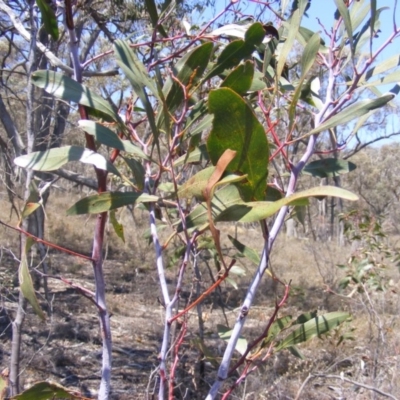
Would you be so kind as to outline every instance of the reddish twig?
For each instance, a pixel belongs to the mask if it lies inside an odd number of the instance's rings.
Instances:
[[[192,303],[182,311],[178,313],[167,322],[170,323],[170,324],[185,314],[194,307],[201,302],[215,289],[228,277],[230,269],[231,269],[236,262],[237,261],[233,259],[227,269],[221,277],[211,286],[198,298]]]
[[[169,384],[169,397],[168,395],[169,400],[173,400],[174,398],[174,393],[173,395],[175,380],[175,374],[176,370],[179,360],[179,349],[183,342],[183,340],[187,331],[187,322],[185,321],[184,320],[178,337],[175,344],[175,349],[174,354],[175,352],[175,357],[170,371]]]
[[[0,220],[0,224],[6,227],[16,231],[23,234],[28,237],[32,238],[34,240],[38,243],[41,243],[47,246],[68,254],[70,254],[84,259],[90,261],[94,261],[91,257],[83,255],[84,254],[78,253],[73,251],[45,240],[38,237],[18,227],[14,227],[7,224]]]

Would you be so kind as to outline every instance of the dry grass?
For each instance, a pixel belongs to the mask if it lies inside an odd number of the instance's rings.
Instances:
[[[350,298],[327,291],[335,291],[342,273],[335,265],[344,262],[351,252],[350,248],[338,248],[334,243],[319,243],[282,236],[277,241],[271,260],[272,271],[283,281],[292,283],[291,297],[280,314],[297,316],[304,312],[318,309],[320,313],[337,310],[349,310],[354,320],[343,325],[323,339],[315,339],[299,347],[307,359],[300,361],[285,351],[273,356],[254,373],[232,398],[237,399],[294,399],[299,392],[301,399],[376,399],[378,394],[363,387],[335,378],[341,376],[356,383],[373,387],[400,398],[400,383],[397,378],[400,364],[400,338],[398,320],[400,301],[396,286],[385,292],[374,293],[369,296],[357,294]],[[111,319],[115,351],[114,356],[113,399],[142,399],[150,381],[150,388],[155,382],[149,378],[157,365],[157,354],[162,334],[163,310],[159,303],[159,292],[152,248],[143,237],[147,228],[145,214],[136,210],[133,216],[127,209],[119,216],[125,228],[125,244],[109,229],[107,237],[107,258],[105,265],[108,304],[113,315]],[[80,390],[88,396],[95,396],[98,379],[100,341],[94,307],[72,290],[57,281],[51,281],[53,315],[46,325],[40,325],[29,309],[24,345],[25,354],[21,364],[29,373],[24,375],[27,385],[34,379],[52,379]],[[51,196],[47,209],[47,238],[73,250],[89,254],[95,217],[64,217],[63,211],[82,196],[76,192],[55,193]],[[216,324],[233,324],[240,304],[255,267],[245,259],[237,259],[247,271],[247,275],[237,280],[239,286],[236,290],[226,283],[203,304],[202,313],[205,323],[205,342],[218,361],[225,345],[217,336]],[[189,390],[189,398],[202,398],[217,372],[212,364],[207,362],[203,383],[198,386],[200,360],[193,340],[197,337],[198,321],[194,311],[189,318],[189,333],[181,355],[182,368],[178,370],[178,382]],[[249,314],[244,334],[250,340],[262,331],[283,289],[266,275],[254,305]],[[53,274],[61,274],[93,290],[91,266],[86,263],[53,250],[48,253]],[[18,255],[18,235],[1,227],[0,234],[3,256],[0,268],[1,276],[12,276],[15,281],[18,262],[8,250]],[[238,226],[238,240],[258,250],[262,248],[262,237],[256,227]],[[7,322],[12,313],[0,315],[2,334],[1,368],[7,366],[10,347],[10,331]],[[17,290],[3,279],[1,291],[4,310],[11,309]],[[235,229],[231,224],[220,225],[224,250],[232,256],[236,253],[226,235],[235,235]],[[191,295],[193,290],[193,279],[189,271],[183,287],[181,308]],[[8,207],[6,199],[0,199],[0,219],[8,222]],[[202,265],[204,289],[211,282],[208,267]],[[170,268],[167,273],[171,291],[176,278],[176,269]],[[398,271],[394,267],[387,272],[394,283],[399,281]],[[345,340],[338,346],[339,336],[352,333],[353,340]],[[184,389],[177,389],[176,398],[183,398]],[[15,218],[9,223],[16,224]]]

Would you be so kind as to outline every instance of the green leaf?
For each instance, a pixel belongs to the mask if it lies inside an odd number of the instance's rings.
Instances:
[[[254,63],[248,60],[243,64],[240,65],[231,72],[229,74],[224,80],[219,87],[227,87],[231,89],[240,95],[244,95],[249,91],[252,84],[254,73]]]
[[[218,324],[217,325],[217,329],[219,337],[226,342],[229,342],[230,338],[232,334],[232,330],[225,326]],[[237,351],[242,355],[246,352],[247,348],[247,340],[242,336],[241,335],[238,339],[235,349]]]
[[[165,31],[165,30],[161,24],[159,24],[159,19],[157,11],[157,7],[155,1],[153,0],[145,0],[145,5],[149,15],[153,28],[158,30],[164,38],[168,38],[168,35]]]
[[[115,210],[111,210],[109,214],[110,221],[113,227],[115,232],[120,239],[125,243],[124,232],[124,228],[122,224],[118,222],[118,221],[115,214]]]
[[[339,125],[343,125],[352,120],[360,117],[372,110],[382,107],[394,98],[396,96],[393,94],[387,94],[375,99],[370,99],[362,100],[356,103],[351,105],[340,112],[324,121],[321,125],[302,137],[303,138],[307,137],[314,134],[333,128]]]
[[[361,81],[367,81],[373,77],[380,74],[385,73],[385,74],[391,69],[400,66],[400,54],[397,54],[383,61],[377,65],[371,68],[366,72]]]
[[[240,190],[245,200],[260,199],[264,199],[266,188],[266,181],[268,173],[268,164],[269,150],[268,143],[263,126],[259,122],[252,109],[242,98],[229,88],[222,88],[210,91],[209,100],[209,110],[214,115],[213,126],[207,142],[207,146],[210,159],[215,165],[226,149],[238,151],[236,157],[229,165],[228,170],[242,173],[247,175],[247,182],[239,184]]]
[[[37,299],[31,276],[29,271],[27,253],[32,245],[32,240],[26,240],[26,245],[23,249],[21,256],[21,259],[18,272],[20,289],[24,297],[28,300],[36,314],[44,321],[46,317],[41,308]]]
[[[369,81],[362,85],[363,87],[376,86],[400,82],[400,71],[395,71],[393,72],[385,75],[377,79],[370,81]]]
[[[157,202],[159,197],[142,193],[132,192],[103,192],[103,193],[91,195],[80,200],[67,210],[67,215],[96,214],[108,211],[139,202]]]
[[[356,169],[356,165],[349,161],[341,160],[333,158],[328,158],[326,159],[322,159],[310,162],[311,163],[307,164],[303,170],[303,173],[311,175],[315,177],[325,178],[330,177],[334,177],[339,175],[348,173]]]
[[[194,88],[202,76],[209,62],[213,49],[212,43],[208,42],[197,47],[189,52],[176,63],[173,68],[174,80],[169,76],[164,86],[163,91],[165,98],[165,102],[169,113],[172,113],[180,106],[184,99],[183,85],[188,93]],[[177,80],[181,83],[179,84],[176,80]]]
[[[286,29],[288,30],[286,39],[279,54],[278,62],[277,64],[276,73],[278,80],[282,74],[284,68],[290,52],[292,49],[297,35],[300,27],[300,23],[306,7],[308,3],[308,0],[300,0],[298,7],[293,13],[289,21],[284,24]]]
[[[145,174],[145,170],[142,164],[136,160],[132,158],[124,157],[122,157],[123,159],[130,169],[132,171],[136,186],[139,188],[137,189],[143,190],[144,188]]]
[[[260,23],[255,23],[249,27],[245,34],[244,40],[241,39],[233,41],[227,45],[218,58],[216,65],[211,70],[204,79],[204,81],[220,74],[227,69],[235,67],[243,60],[251,56],[256,47],[260,45],[265,37],[265,31],[263,27]]]
[[[301,62],[302,71],[300,80],[297,87],[289,108],[290,130],[293,124],[296,112],[296,107],[301,94],[303,89],[303,83],[306,78],[306,76],[312,67],[316,59],[318,52],[320,44],[320,37],[318,33],[315,33],[310,39],[306,46],[302,55]],[[311,80],[310,83],[311,86]]]
[[[215,170],[215,167],[209,167],[200,171],[186,181],[180,188],[178,192],[179,198],[187,198],[191,199],[193,197],[202,200],[204,199],[203,195],[203,191],[206,187],[209,179],[212,175]]]
[[[81,395],[77,396],[72,393],[66,388],[60,385],[55,383],[45,382],[38,382],[28,389],[21,393],[11,398],[11,400],[51,400],[55,399],[60,400],[86,400]]]
[[[228,236],[229,239],[235,247],[240,253],[251,261],[256,265],[258,266],[260,263],[260,257],[258,253],[253,249],[245,245],[236,239],[229,235]]]
[[[20,167],[30,169],[37,171],[52,171],[57,169],[69,162],[78,161],[94,165],[97,168],[111,172],[118,176],[120,175],[118,171],[113,164],[106,160],[101,154],[85,148],[77,146],[65,146],[58,148],[54,148],[44,151],[33,152],[16,158],[14,159],[14,163]]]
[[[234,204],[243,203],[238,190],[234,185],[228,185],[215,193],[211,202],[212,214],[214,219],[224,210],[228,207]],[[208,219],[207,202],[202,203],[197,205],[195,209],[191,211],[189,215],[186,218],[186,227],[189,229],[194,228],[198,228],[199,230],[203,230],[207,228],[209,224]],[[178,232],[181,232],[183,228],[182,223],[180,223],[177,228]]]
[[[297,344],[305,342],[316,336],[319,337],[333,329],[349,318],[350,314],[343,312],[332,312],[321,316],[316,317],[302,324],[284,339],[277,345],[276,351],[293,346]]]
[[[208,151],[207,153],[206,145],[202,144],[189,153],[185,154],[177,159],[174,163],[175,168],[176,167],[185,164],[194,163],[198,163],[209,160]]]
[[[345,27],[350,44],[350,46],[352,54],[354,54],[353,37],[353,32],[351,20],[350,16],[349,11],[344,1],[345,0],[334,0],[338,10],[343,19]]]
[[[99,111],[104,114],[110,117],[115,121],[122,123],[121,119],[109,103],[101,97],[83,85],[64,75],[53,71],[44,70],[34,71],[31,77],[34,84],[49,93],[61,99],[83,105]]]
[[[57,24],[57,20],[54,11],[50,5],[51,3],[44,0],[36,0],[36,3],[40,10],[45,29],[48,34],[50,34],[53,40],[57,41],[59,37],[59,32]]]
[[[375,26],[377,11],[377,0],[371,0],[371,9],[370,28],[370,50],[372,54],[372,45],[373,39],[375,35]]]
[[[141,149],[129,141],[120,139],[117,134],[108,128],[100,124],[90,120],[80,120],[78,123],[79,127],[89,134],[95,137],[96,141],[106,146],[133,154],[143,159],[149,160],[149,158]]]
[[[321,186],[296,193],[275,202],[268,202],[264,201],[244,203],[237,203],[231,206],[227,207],[220,213],[216,216],[215,221],[228,221],[251,222],[259,221],[268,218],[280,210],[283,206],[292,205],[307,205],[309,197],[329,196],[342,198],[347,200],[354,201],[358,200],[358,196],[344,189],[331,186]]]
[[[210,178],[215,171],[215,167],[209,167],[205,169],[200,171],[184,183],[180,188],[177,195],[181,198],[190,198],[194,197],[200,200],[204,200],[203,192],[207,185]],[[221,179],[214,186],[215,189],[219,186],[240,181],[246,178],[246,176],[234,174],[225,173]]]
[[[303,45],[305,47],[311,38],[315,33],[315,32],[307,28],[300,26],[298,30],[297,39],[301,45]],[[325,42],[320,37],[320,50],[322,51],[323,48],[325,44]]]
[[[120,40],[116,40],[114,43],[114,50],[116,57],[117,64],[119,65],[131,83],[134,91],[139,98],[145,109],[151,129],[154,135],[158,138],[158,130],[156,126],[154,111],[147,92],[148,88],[158,100],[158,91],[152,80],[149,76],[144,65],[137,56],[134,50],[130,48],[127,42]]]
[[[317,317],[317,310],[310,312],[303,313],[292,323],[295,324],[301,324],[305,323],[310,320]]]
[[[302,54],[301,61],[301,77],[305,77],[305,76],[310,70],[314,64],[318,53],[320,42],[320,37],[318,33],[315,33],[309,40]]]

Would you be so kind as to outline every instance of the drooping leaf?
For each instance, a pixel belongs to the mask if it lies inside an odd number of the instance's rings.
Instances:
[[[268,172],[268,162],[269,152],[268,143],[263,126],[259,122],[252,109],[241,97],[229,88],[223,88],[210,91],[209,100],[209,108],[211,113],[214,114],[213,126],[207,142],[207,146],[210,159],[215,165],[226,149],[238,151],[236,157],[229,165],[228,170],[242,173],[247,175],[247,182],[239,184],[239,186],[245,200],[260,199],[264,199],[266,188],[266,180]]]
[[[317,56],[320,43],[320,38],[318,33],[315,33],[310,39],[306,46],[302,55],[301,61],[301,65],[302,69],[301,76],[299,82],[292,99],[289,109],[290,130],[293,124],[295,116],[297,103],[302,93],[303,87],[303,83],[305,80],[308,73],[312,67],[315,61]],[[310,92],[311,90],[311,81],[310,83]]]
[[[349,11],[347,6],[344,1],[345,0],[334,0],[337,7],[337,9],[343,19],[343,20],[347,34],[349,41],[352,54],[354,54],[353,37],[353,30]]]
[[[287,31],[287,36],[285,41],[279,54],[276,70],[276,74],[279,79],[283,71],[290,52],[292,49],[297,35],[299,30],[302,17],[308,4],[308,0],[299,0],[298,8],[293,12],[291,17],[289,21],[284,24]]]
[[[32,169],[38,171],[52,171],[57,169],[69,162],[76,161],[91,164],[100,169],[114,173],[116,175],[120,175],[116,168],[100,154],[85,148],[77,146],[65,146],[58,148],[54,148],[44,151],[33,152],[29,154],[18,157],[13,160],[15,164],[23,168]]]
[[[127,140],[121,140],[113,131],[106,127],[100,124],[90,120],[80,120],[78,124],[82,130],[95,137],[96,141],[102,144],[128,153],[133,154],[143,159],[149,159],[147,155],[137,146]]]
[[[249,60],[240,65],[231,72],[229,74],[224,80],[219,87],[227,87],[231,89],[240,95],[244,95],[250,88],[252,84],[254,73],[254,64]]]
[[[28,300],[36,314],[44,321],[46,317],[41,308],[37,299],[34,287],[31,276],[29,270],[27,253],[32,245],[33,244],[31,240],[27,239],[26,244],[23,249],[18,273],[20,289],[24,297]]]
[[[343,125],[352,120],[360,117],[372,110],[382,107],[394,98],[396,96],[391,93],[390,94],[386,94],[376,99],[371,100],[371,99],[362,100],[349,106],[334,116],[322,123],[319,127],[315,128],[301,138],[304,138],[317,133],[333,128],[339,125]]]
[[[372,45],[373,39],[375,35],[375,26],[377,10],[377,0],[371,0],[371,9],[370,28],[370,51],[372,55]]]
[[[276,351],[293,346],[297,344],[305,342],[309,340],[314,337],[320,337],[324,334],[335,328],[350,317],[350,314],[343,312],[332,312],[324,315],[313,318],[302,324],[291,333],[276,346]]]
[[[139,98],[145,109],[148,120],[153,133],[158,138],[158,130],[156,126],[154,111],[148,95],[147,90],[150,90],[153,95],[158,99],[158,91],[152,79],[148,75],[145,67],[136,54],[134,50],[130,48],[127,42],[120,40],[116,40],[114,43],[114,49],[117,63],[122,69],[132,85],[133,90]]]
[[[74,80],[60,73],[47,70],[40,70],[34,72],[31,77],[34,84],[49,93],[61,99],[83,105],[99,111],[105,115],[109,116],[113,120],[122,123],[121,119],[108,102],[91,90]]]
[[[143,190],[144,188],[145,174],[145,170],[142,164],[136,160],[132,158],[124,157],[122,157],[125,162],[128,166],[133,174],[134,179],[136,185],[139,190]]]
[[[96,214],[108,211],[139,202],[145,203],[146,202],[157,202],[159,197],[142,193],[132,192],[103,192],[103,193],[91,195],[80,200],[67,210],[67,215]]]
[[[251,261],[256,265],[258,266],[260,263],[260,257],[258,253],[253,249],[245,245],[236,239],[229,235],[228,236],[229,239],[235,247],[240,253]]]
[[[56,383],[50,382],[38,382],[28,389],[21,393],[11,398],[11,400],[51,400],[55,399],[64,400],[89,400],[89,399],[79,394],[75,394],[71,391],[64,387]]]
[[[158,30],[164,38],[168,38],[168,35],[163,27],[159,22],[159,16],[158,18],[157,8],[156,4],[154,0],[145,0],[145,5],[149,15],[153,28]]]
[[[123,226],[117,219],[115,214],[115,210],[113,210],[109,212],[110,221],[114,229],[114,231],[121,240],[125,243],[124,231],[124,227]]]
[[[271,216],[280,210],[283,206],[292,205],[307,205],[309,197],[329,196],[342,198],[347,200],[354,201],[358,200],[358,196],[344,189],[331,186],[320,186],[293,194],[280,200],[274,202],[258,201],[260,202],[237,203],[229,207],[227,207],[216,217],[216,221],[229,221],[252,222],[263,220]]]
[[[305,75],[309,72],[313,65],[314,65],[319,48],[320,41],[320,37],[318,33],[315,33],[309,40],[303,51],[301,59],[301,77],[305,77]]]
[[[46,32],[50,35],[54,41],[57,41],[59,37],[59,33],[56,16],[51,6],[51,3],[44,0],[36,0],[36,3],[40,10],[42,18]]]
[[[219,337],[226,342],[229,342],[230,338],[232,334],[232,330],[225,326],[218,324],[217,323],[217,328]],[[241,335],[238,339],[235,349],[237,351],[242,355],[244,354],[247,349],[247,340],[242,336]]]
[[[247,29],[244,40],[241,39],[235,40],[227,45],[218,58],[217,63],[206,76],[203,80],[207,80],[221,73],[226,70],[236,66],[244,59],[249,58],[256,48],[258,46],[262,43],[265,36],[265,32],[263,26],[259,23],[255,23]]]
[[[330,177],[334,177],[339,175],[348,173],[356,169],[356,165],[349,161],[341,160],[333,158],[328,158],[326,159],[322,159],[310,162],[311,163],[307,164],[303,170],[303,173],[322,178]]]

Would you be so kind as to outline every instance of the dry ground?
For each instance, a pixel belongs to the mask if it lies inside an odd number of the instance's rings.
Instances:
[[[338,248],[332,243],[316,243],[308,240],[286,239],[283,235],[277,242],[272,259],[272,270],[283,281],[292,281],[291,297],[280,314],[297,316],[303,312],[319,309],[319,313],[338,310],[349,310],[354,319],[324,339],[315,339],[299,348],[307,358],[302,362],[285,351],[271,358],[254,373],[232,398],[239,399],[294,399],[298,393],[301,399],[376,399],[383,395],[348,381],[375,388],[400,399],[400,373],[399,272],[394,268],[388,272],[394,284],[390,290],[372,295],[369,299],[357,294],[351,298],[329,293],[326,289],[336,290],[340,272],[336,264],[343,263],[350,254],[350,248]],[[157,357],[162,336],[164,311],[161,304],[152,248],[143,237],[147,228],[145,214],[138,210],[133,217],[127,210],[121,217],[125,227],[126,241],[125,245],[110,231],[108,236],[105,269],[114,348],[113,355],[112,399],[150,399],[156,385]],[[50,380],[78,390],[87,397],[96,398],[101,362],[101,343],[95,307],[74,289],[56,279],[49,279],[50,305],[44,301],[43,287],[38,288],[38,295],[49,316],[45,323],[40,322],[28,305],[22,345],[21,377],[24,388],[39,380]],[[216,324],[232,324],[255,267],[241,258],[240,262],[247,272],[245,277],[237,278],[238,290],[227,284],[213,293],[202,306],[202,316],[205,322],[205,342],[215,358],[201,361],[196,343],[198,328],[198,317],[195,311],[190,313],[189,329],[180,353],[180,366],[177,372],[176,399],[202,399],[216,373],[215,363],[223,353],[224,342],[218,338]],[[0,269],[1,309],[0,314],[0,370],[9,364],[11,331],[10,323],[16,308],[18,255],[18,235],[11,230],[0,227],[1,258]],[[63,210],[79,198],[79,193],[55,193],[51,195],[47,210],[47,239],[89,255],[94,218],[63,217]],[[247,321],[244,336],[251,339],[261,332],[271,314],[276,300],[282,293],[282,288],[266,276]],[[51,275],[64,277],[89,289],[94,290],[91,266],[77,258],[50,249],[48,256]],[[247,226],[238,228],[238,239],[260,250],[262,240],[257,229]],[[193,294],[193,273],[189,270],[182,294],[181,307]],[[4,195],[0,201],[0,219],[11,224],[16,224],[15,218],[9,221],[9,207]],[[203,289],[210,284],[214,266],[206,267],[206,260],[201,267]],[[176,269],[172,265],[167,271],[171,292],[176,278]],[[339,336],[350,333],[354,338],[337,345]],[[223,244],[226,252],[235,255],[224,235]],[[222,232],[234,234],[233,226],[223,225]],[[173,255],[171,250],[165,258],[172,263]]]

